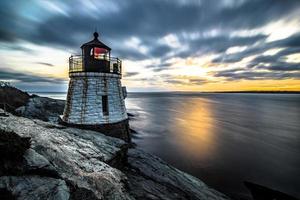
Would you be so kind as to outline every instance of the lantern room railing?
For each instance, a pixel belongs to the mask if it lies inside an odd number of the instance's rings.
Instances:
[[[80,55],[72,55],[69,59],[69,73],[82,72],[90,72],[86,70],[83,63],[83,57]],[[109,71],[105,71],[105,73],[112,73],[121,75],[122,69],[122,63],[120,59],[113,57],[104,57],[96,60],[108,61],[109,63]],[[94,72],[102,72],[101,71],[101,64],[99,67],[99,71],[98,70]]]

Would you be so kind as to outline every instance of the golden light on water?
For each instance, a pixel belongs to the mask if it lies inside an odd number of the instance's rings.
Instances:
[[[175,116],[176,122],[176,129],[180,129],[176,132],[183,133],[174,135],[175,139],[180,147],[185,152],[187,156],[193,157],[197,157],[198,160],[201,159],[205,160],[214,154],[217,147],[217,142],[215,136],[215,122],[212,111],[212,105],[204,99],[199,100],[198,98],[192,99],[190,97],[189,101],[182,104],[182,107],[178,107],[177,116]]]

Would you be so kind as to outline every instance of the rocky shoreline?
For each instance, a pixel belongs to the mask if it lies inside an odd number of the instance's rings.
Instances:
[[[6,116],[0,116],[0,154],[2,155],[0,165],[0,199],[117,199],[203,199],[230,199],[223,194],[209,187],[200,180],[171,166],[157,157],[136,148],[120,139],[107,136],[98,132],[62,126],[56,123],[56,119],[63,112],[64,101],[30,95],[25,104],[17,106]],[[0,108],[0,113],[4,111]]]

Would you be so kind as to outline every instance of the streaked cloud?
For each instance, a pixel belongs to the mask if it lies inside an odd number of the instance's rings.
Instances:
[[[174,0],[153,0],[149,1],[131,0],[98,1],[94,0],[79,1],[81,0],[69,1],[47,0],[43,1],[33,0],[26,1],[4,0],[0,4],[0,15],[2,19],[0,23],[1,63],[0,67],[6,71],[0,78],[7,80],[19,77],[19,81],[31,83],[29,77],[31,73],[35,81],[40,77],[55,77],[59,79],[67,79],[68,55],[80,53],[79,45],[91,39],[92,32],[96,29],[100,32],[100,39],[113,48],[113,55],[123,59],[124,70],[124,82],[133,88],[140,87],[161,89],[165,86],[169,89],[180,88],[187,90],[189,85],[191,90],[217,87],[227,81],[234,85],[238,80],[248,80],[249,84],[256,80],[274,80],[278,81],[295,80],[300,81],[299,75],[300,67],[300,21],[298,17],[300,10],[300,0],[239,0],[235,1],[205,0],[198,1]],[[52,79],[39,79],[51,84]]]

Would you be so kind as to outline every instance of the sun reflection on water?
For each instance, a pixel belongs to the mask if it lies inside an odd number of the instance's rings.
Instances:
[[[212,157],[216,149],[217,145],[215,135],[215,121],[213,117],[212,109],[212,105],[207,101],[196,98],[194,99],[190,99],[188,103],[186,103],[180,107],[175,117],[176,121],[176,128],[179,129],[177,132],[182,134],[175,134],[175,140],[187,156],[197,157],[197,160],[201,160],[204,161]]]

